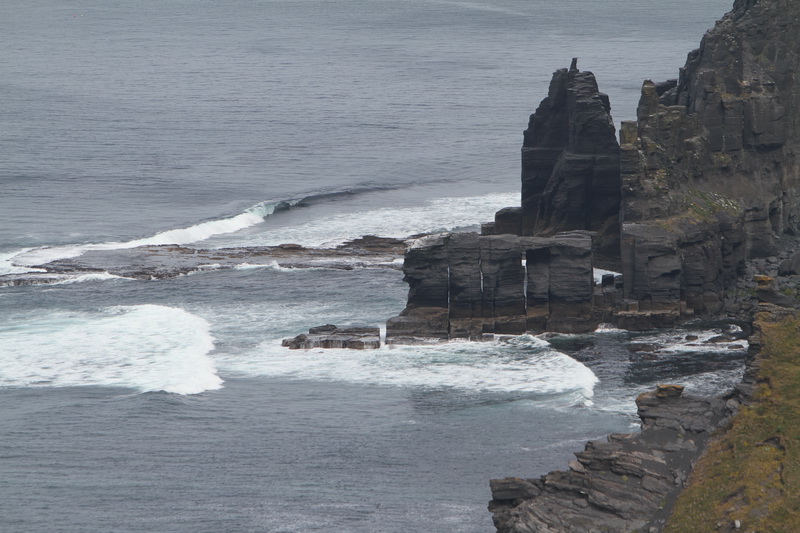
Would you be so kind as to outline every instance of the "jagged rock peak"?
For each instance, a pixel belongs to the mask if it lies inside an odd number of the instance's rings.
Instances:
[[[580,71],[577,67],[577,58],[573,58],[569,69],[560,69],[553,74],[548,94],[530,118],[528,128],[525,132],[522,151],[521,234],[526,235],[552,235],[558,232],[578,230],[601,231],[601,238],[597,241],[602,244],[611,241],[610,248],[614,248],[620,198],[619,163],[619,148],[608,96],[600,91],[594,75],[588,71]]]

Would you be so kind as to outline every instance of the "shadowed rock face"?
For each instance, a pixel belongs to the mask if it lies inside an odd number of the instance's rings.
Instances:
[[[481,229],[484,237],[510,235],[550,238],[559,233],[580,230],[593,232],[592,258],[561,254],[552,243],[525,248],[526,272],[498,240],[460,241],[458,255],[487,261],[481,266],[482,300],[477,304],[476,279],[461,272],[463,265],[449,257],[457,272],[449,282],[433,268],[430,281],[417,281],[413,273],[406,275],[412,285],[408,310],[418,306],[416,285],[435,287],[436,308],[450,315],[450,335],[473,339],[482,318],[482,331],[511,333],[555,328],[576,329],[558,309],[560,287],[585,280],[585,264],[603,264],[623,271],[624,291],[602,297],[602,310],[595,305],[598,299],[568,306],[576,324],[601,314],[623,327],[638,329],[669,325],[696,316],[720,313],[725,293],[734,289],[746,259],[774,255],[781,234],[800,235],[800,169],[796,155],[800,149],[800,85],[796,68],[800,60],[800,2],[789,0],[736,0],[733,9],[706,34],[699,49],[690,53],[678,80],[643,83],[636,121],[623,122],[618,144],[608,102],[591,73],[578,71],[575,59],[570,68],[554,72],[548,94],[531,117],[522,148],[522,205],[503,209]],[[521,278],[528,279],[522,320],[518,287]],[[441,288],[449,284],[452,291],[445,304]],[[410,254],[409,272],[417,268]],[[454,325],[452,318],[469,321]]]
[[[574,60],[571,68],[554,72],[548,95],[531,117],[528,128],[524,133],[522,153],[522,184],[521,235],[551,235],[558,232],[574,230],[600,230],[602,236],[616,237],[620,197],[619,166],[619,149],[607,95],[600,93],[593,73],[579,71]],[[496,233],[500,233],[500,224],[496,222]]]
[[[743,272],[745,259],[775,255],[780,234],[797,235],[800,228],[800,171],[796,158],[800,144],[800,2],[789,0],[735,0],[733,9],[706,34],[699,49],[690,53],[678,80],[662,83],[644,82],[636,122],[624,122],[620,131],[619,170],[621,187],[619,255],[624,277],[624,298],[616,303],[615,323],[628,329],[670,324],[694,315],[719,313],[724,292],[736,287],[737,276]],[[677,389],[665,388],[654,394],[641,395],[637,400],[643,431],[637,435],[612,435],[607,442],[590,442],[566,472],[553,472],[539,479],[511,478],[491,481],[493,499],[490,506],[498,533],[592,531],[660,531],[692,465],[715,428],[725,426],[730,410],[722,401],[682,397]],[[541,152],[530,155],[531,182],[540,186],[547,171],[544,146],[555,150],[555,138],[563,139],[564,129],[549,128],[552,135],[538,140]],[[798,300],[776,291],[767,276],[755,291],[762,302],[795,307]],[[796,257],[787,257],[777,270],[793,276],[798,270]],[[560,109],[548,111],[553,123],[563,124],[569,107],[563,101]],[[565,73],[556,74],[547,105],[565,84]],[[537,191],[535,221],[542,220],[545,187]],[[523,230],[540,231],[544,225],[526,225],[526,189],[523,183]],[[543,253],[529,252],[529,270]],[[542,295],[529,288],[529,301],[540,302]],[[740,390],[751,388],[755,378],[749,376]],[[526,174],[523,154],[523,182]]]
[[[387,343],[413,343],[439,341],[457,338],[481,340],[485,334],[521,334],[527,331],[546,331],[587,332],[596,327],[598,321],[592,305],[594,292],[592,261],[592,236],[587,232],[561,233],[551,238],[539,238],[504,235],[480,236],[475,233],[460,233],[423,238],[407,251],[404,267],[405,279],[410,286],[407,306],[400,315],[387,320]]]
[[[492,480],[490,484],[493,498],[489,505],[498,532],[505,533],[600,531],[645,531],[662,526],[694,462],[708,442],[714,430],[728,422],[731,412],[724,401],[685,396],[674,386],[664,386],[653,392],[642,394],[637,400],[638,412],[642,422],[642,432],[637,434],[613,434],[605,441],[594,441],[587,443],[584,451],[576,453],[568,471],[555,471],[537,479],[511,478]]]
[[[658,306],[702,314],[718,312],[723,292],[732,287],[746,257],[761,257],[775,254],[780,233],[798,234],[800,171],[795,157],[799,146],[800,98],[796,69],[800,56],[800,4],[783,0],[737,1],[733,10],[705,35],[700,48],[690,53],[679,80],[673,84],[644,83],[636,123],[623,123],[621,136],[622,226],[621,252],[626,279],[627,297],[638,300],[646,298],[648,286],[673,284]],[[667,260],[661,251],[669,240],[679,261],[678,270],[661,268]]]

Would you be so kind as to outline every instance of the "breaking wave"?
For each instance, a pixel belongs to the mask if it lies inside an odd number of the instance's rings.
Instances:
[[[13,387],[40,386],[62,387],[91,385],[101,386],[130,387],[143,392],[162,391],[180,394],[193,394],[220,388],[222,384],[209,353],[214,347],[214,340],[204,319],[178,308],[155,305],[108,308],[98,313],[53,313],[38,317],[19,316],[9,325],[0,327],[0,386]]]
[[[318,349],[304,350],[289,350],[280,346],[278,341],[266,342],[250,354],[225,356],[216,359],[221,368],[230,372],[248,375],[277,376],[315,380],[327,380],[410,387],[437,388],[450,388],[466,390],[544,395],[569,395],[571,404],[584,404],[592,397],[597,378],[588,367],[566,355],[552,349],[547,342],[527,335],[501,341],[483,342],[450,342],[437,345],[415,346],[385,346],[377,350]]]

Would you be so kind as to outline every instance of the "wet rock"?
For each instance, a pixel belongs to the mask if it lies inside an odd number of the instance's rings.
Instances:
[[[310,328],[308,334],[302,334],[282,341],[282,346],[292,349],[329,348],[354,349],[376,349],[380,347],[380,330],[376,327],[350,327],[340,328],[331,324]]]
[[[684,386],[671,384],[663,384],[657,386],[657,389],[655,395],[658,398],[675,398],[680,397],[684,390]]]

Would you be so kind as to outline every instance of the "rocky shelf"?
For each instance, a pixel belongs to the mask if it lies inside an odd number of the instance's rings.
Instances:
[[[81,275],[101,273],[132,279],[165,279],[195,272],[246,267],[311,268],[325,268],[347,270],[362,268],[382,268],[399,269],[406,245],[403,239],[365,236],[331,248],[312,248],[289,243],[276,246],[211,249],[203,249],[174,245],[154,245],[123,249],[103,250],[88,250],[76,257],[61,259],[29,266],[40,271],[0,276],[0,286],[24,285],[61,282]]]
[[[738,404],[735,400],[711,399],[682,394],[683,386],[661,385],[655,391],[641,394],[636,401],[643,431],[633,434],[611,434],[606,441],[590,441],[569,465],[569,471],[552,472],[538,479],[508,478],[490,481],[493,500],[489,504],[498,533],[544,532],[645,531],[663,524],[695,461],[717,428],[727,425]]]

